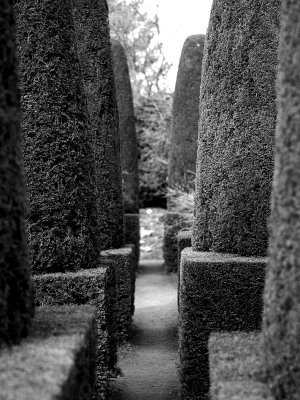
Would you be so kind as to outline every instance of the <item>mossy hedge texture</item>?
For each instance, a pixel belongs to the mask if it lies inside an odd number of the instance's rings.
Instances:
[[[179,319],[179,341],[180,375],[181,384],[180,393],[181,400],[205,398],[209,391],[209,372],[208,339],[211,332],[228,331],[251,331],[260,330],[263,304],[263,292],[265,276],[266,258],[260,257],[254,258],[209,252],[196,252],[189,248],[182,250],[180,272],[179,306],[180,310]]]
[[[164,267],[167,272],[177,272],[178,266],[178,249],[177,238],[178,232],[182,229],[191,229],[191,218],[185,218],[185,215],[174,212],[166,212],[164,219],[164,226],[163,247]]]
[[[100,230],[100,250],[121,247],[124,243],[123,208],[120,156],[120,138],[118,120],[117,102],[114,81],[107,5],[105,0],[72,0],[73,13],[76,36],[76,41],[87,101],[90,120],[89,136],[93,146],[96,180],[97,219]]]
[[[116,297],[114,313],[116,324],[116,333],[117,343],[120,344],[127,340],[134,310],[134,299],[135,277],[135,255],[133,246],[123,247],[123,248],[107,250],[101,252],[100,263],[101,266],[105,266],[109,262],[113,261],[115,264],[115,279]]]
[[[270,394],[266,385],[259,381],[262,368],[262,362],[261,358],[262,348],[260,341],[261,333],[255,332],[232,332],[228,333],[217,333],[210,335],[209,344],[209,357],[211,385],[210,390],[211,400],[231,400],[235,399],[244,400],[272,400]]]
[[[109,267],[89,270],[82,270],[75,273],[67,273],[45,274],[34,276],[33,283],[36,306],[43,306],[78,305],[92,305],[96,306],[97,336],[96,363],[96,388],[97,396],[104,398],[107,396],[109,384],[109,376],[116,366],[117,356],[117,343],[115,335],[116,327],[114,312],[115,304],[115,279],[114,275],[115,264],[111,262]]]
[[[95,377],[95,354],[97,329],[95,319],[95,309],[89,306],[69,307],[38,307],[29,336],[19,345],[0,351],[0,374],[1,398],[9,400],[51,400],[55,399],[64,400],[90,400],[94,389]]]
[[[275,78],[277,63],[280,0],[265,0],[235,1],[214,0],[205,44],[201,84],[195,208],[195,219],[193,233],[193,250],[234,253],[247,256],[264,256],[267,251],[268,236],[267,227],[272,177],[276,114],[275,93]]]
[[[168,177],[168,183],[169,187],[174,188],[178,187],[188,190],[194,187],[196,164],[198,131],[199,109],[199,102],[201,78],[202,62],[204,47],[205,35],[192,35],[185,40],[182,51],[179,64],[175,89],[173,103],[172,116],[171,139],[169,158]]]
[[[30,277],[30,270],[24,221],[25,217],[24,180],[24,173],[20,145],[20,111],[15,38],[15,21],[13,11],[12,0],[3,0],[0,5],[0,277],[0,348],[4,344],[18,343],[22,337],[27,336],[28,326],[33,314],[33,302]]]
[[[62,1],[54,0],[16,0],[15,5],[18,27],[17,36],[20,66],[20,77],[22,109],[22,130],[24,159],[27,178],[28,220],[28,230],[33,273],[63,272],[95,267],[98,258],[99,234],[97,227],[93,152],[91,146],[91,140],[87,131],[88,123],[87,112],[81,79],[79,62],[74,45],[74,28],[70,0]]]
[[[295,400],[300,398],[300,320],[299,309],[300,275],[299,271],[300,243],[300,148],[299,136],[300,122],[299,116],[300,94],[300,72],[299,68],[300,46],[299,38],[300,20],[300,3],[295,0],[283,0],[282,5],[282,15],[279,52],[278,89],[278,110],[275,159],[275,167],[272,198],[269,251],[270,257],[267,273],[264,300],[264,354],[267,384],[268,382],[274,400],[285,399]]]
[[[126,54],[123,47],[120,42],[112,39],[112,51],[116,92],[119,118],[120,140],[120,149],[124,203],[125,213],[139,213],[139,187],[138,164],[138,146],[135,125],[135,121],[133,99]]]

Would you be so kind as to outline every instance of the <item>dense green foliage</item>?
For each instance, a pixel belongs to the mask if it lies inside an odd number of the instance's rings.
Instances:
[[[97,215],[97,222],[99,229],[99,246],[100,250],[120,247],[124,244],[123,207],[120,156],[120,137],[118,119],[117,101],[116,97],[109,30],[107,5],[105,0],[72,0],[76,42],[87,103],[90,122],[90,126],[87,133],[88,139],[92,146],[95,169],[95,192]]]
[[[140,206],[153,205],[165,205],[167,201],[163,198],[166,193],[169,136],[172,104],[170,96],[166,91],[165,79],[170,67],[164,56],[162,44],[159,38],[160,27],[157,12],[152,15],[145,11],[144,0],[108,0],[111,36],[121,43],[124,48],[127,57],[133,93],[137,123],[137,135],[140,151],[139,165],[140,193]]]
[[[25,214],[24,171],[20,147],[20,111],[15,40],[15,23],[13,15],[12,2],[9,0],[5,0],[0,2],[0,347],[6,343],[16,343],[27,334],[28,326],[33,313],[33,301],[32,297],[28,253],[26,243],[24,218]]]
[[[269,258],[264,297],[265,302],[263,334],[264,338],[264,359],[267,385],[271,388],[272,399],[277,400],[285,399],[296,400],[300,398],[300,296],[300,271],[299,267],[300,247],[300,143],[299,139],[300,123],[299,115],[300,99],[300,71],[299,67],[300,49],[299,33],[300,29],[300,3],[295,0],[290,1],[284,0],[282,4],[282,12],[280,37],[278,78],[277,82],[278,92],[278,109],[275,160],[275,167],[271,208],[269,252]]]
[[[235,253],[243,255],[265,255],[267,251],[268,237],[267,221],[268,217],[273,170],[274,143],[276,118],[275,79],[277,64],[277,56],[280,0],[254,0],[242,3],[214,0],[210,22],[206,37],[201,81],[199,131],[196,185],[194,230],[193,235],[193,249],[201,251],[213,251]]]
[[[164,91],[165,87],[164,79],[169,70],[170,66],[167,62],[163,54],[162,43],[159,38],[160,27],[157,12],[151,15],[143,7],[145,0],[108,0],[110,25],[112,38],[117,39],[123,46],[127,56],[135,101],[138,102],[140,96],[148,97],[155,93]]]
[[[15,7],[18,25],[17,35],[20,66],[20,82],[22,98],[22,130],[24,159],[27,179],[28,221],[28,233],[32,259],[32,269],[34,273],[60,272],[96,266],[99,248],[99,234],[96,215],[95,182],[95,174],[91,142],[87,133],[88,121],[79,63],[75,47],[74,27],[70,0],[62,1],[16,0]]]
[[[143,207],[150,203],[155,204],[156,199],[161,205],[162,197],[166,196],[168,160],[168,154],[170,142],[171,111],[172,105],[172,99],[171,95],[159,93],[148,98],[142,98],[140,105],[136,107],[137,129],[140,153],[139,166],[140,190],[140,205]],[[166,199],[164,199],[163,204],[166,204]]]

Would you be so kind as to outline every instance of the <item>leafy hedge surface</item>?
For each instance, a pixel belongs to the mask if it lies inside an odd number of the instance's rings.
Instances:
[[[20,147],[20,134],[19,95],[17,77],[17,68],[15,42],[15,22],[13,17],[12,2],[8,0],[0,2],[0,277],[0,347],[5,343],[14,343],[19,342],[21,338],[27,334],[28,326],[33,313],[33,302],[31,288],[28,254],[26,245],[24,219],[25,215],[24,198],[23,168]]]
[[[300,144],[299,139],[300,121],[299,116],[300,94],[300,71],[299,67],[300,47],[299,37],[300,23],[299,19],[300,9],[300,2],[283,0],[282,5],[282,11],[279,52],[278,84],[278,111],[276,141],[275,164],[270,224],[269,260],[264,297],[264,314],[263,337],[265,377],[274,400],[288,399],[295,400],[300,398],[300,332],[300,297],[300,273],[299,266],[300,244]]]
[[[76,41],[83,79],[91,125],[89,131],[89,135],[93,145],[97,196],[96,194],[98,224],[100,228],[100,250],[121,247],[124,243],[123,209],[120,154],[120,139],[117,104],[114,81],[111,46],[109,32],[107,3],[103,0],[72,0],[73,6],[73,13],[76,36]]]
[[[124,49],[120,42],[112,39],[112,50],[114,71],[118,109],[120,133],[120,149],[124,203],[125,213],[139,213],[139,187],[138,164],[138,149],[136,132],[135,127],[135,119],[132,92],[128,68],[126,56]]]
[[[168,184],[171,189],[178,186],[186,190],[194,188],[197,150],[199,112],[199,102],[201,78],[202,65],[205,37],[204,35],[192,35],[185,40],[180,59],[177,76],[174,97],[172,113],[172,130],[171,135],[170,158],[168,173]]]
[[[267,220],[269,213],[270,194],[272,182],[276,113],[275,90],[275,77],[277,65],[277,58],[280,0],[254,0],[243,3],[214,0],[205,43],[201,83],[199,131],[193,245],[194,250],[226,252],[244,255],[266,255],[268,240]]]
[[[262,257],[242,257],[234,255],[209,252],[196,252],[189,248],[185,248],[181,254],[179,298],[179,342],[181,393],[180,399],[198,400],[206,397],[209,390],[209,372],[208,341],[210,332],[231,331],[251,331],[261,329],[263,302],[263,293],[265,278],[265,272],[267,259]]]
[[[144,207],[148,205],[166,205],[167,170],[168,166],[168,153],[170,142],[171,111],[172,103],[172,99],[169,94],[159,93],[149,98],[142,98],[141,103],[136,106],[137,130],[138,143],[140,151],[139,163],[140,203],[140,207]]]
[[[87,304],[96,306],[96,320],[98,329],[96,355],[96,387],[98,396],[105,396],[108,390],[110,369],[112,370],[116,367],[117,355],[117,350],[115,334],[115,318],[114,314],[115,292],[115,280],[114,271],[115,267],[114,263],[107,263],[107,267],[79,271],[75,273],[62,273],[35,275],[33,282],[36,306],[79,305]]]
[[[87,112],[83,94],[79,64],[74,47],[73,24],[70,1],[48,0],[17,0],[15,7],[18,25],[17,35],[20,64],[20,76],[23,118],[22,124],[24,160],[27,177],[28,217],[28,230],[32,259],[32,268],[34,273],[61,272],[95,267],[98,255],[98,237],[95,201],[95,188],[93,156],[87,131]]]

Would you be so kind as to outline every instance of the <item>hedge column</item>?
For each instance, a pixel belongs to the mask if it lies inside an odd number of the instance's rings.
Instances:
[[[180,309],[179,344],[181,385],[181,398],[187,400],[206,398],[209,390],[208,340],[210,332],[225,331],[248,331],[261,329],[266,258],[268,239],[267,224],[272,178],[276,115],[275,81],[277,62],[280,0],[265,0],[235,1],[214,0],[205,44],[200,95],[200,115],[196,178],[195,212],[191,248],[184,249],[181,254],[179,303]]]
[[[279,400],[284,399],[295,400],[300,398],[300,295],[300,158],[300,71],[299,67],[300,49],[300,3],[296,0],[284,0],[282,16],[279,53],[278,92],[278,109],[275,166],[271,212],[271,231],[269,247],[270,256],[267,274],[264,299],[265,303],[263,332],[264,334],[265,364],[268,383],[274,399]]]
[[[139,186],[138,163],[138,146],[135,125],[135,121],[132,91],[126,55],[123,47],[120,42],[112,39],[112,49],[114,72],[119,117],[120,139],[121,166],[122,172],[123,193],[125,214],[125,239],[127,243],[135,243],[138,258],[139,250]]]
[[[172,115],[171,142],[169,163],[168,170],[168,185],[170,189],[186,191],[188,192],[194,188],[196,163],[199,111],[199,102],[201,78],[202,65],[205,37],[204,35],[192,35],[186,39],[182,51],[179,64],[174,96]],[[163,250],[165,263],[165,267],[168,272],[173,272],[177,271],[177,235],[180,230],[184,228],[191,228],[189,221],[193,218],[187,218],[175,211],[172,202],[172,193],[170,193],[168,199],[168,212],[165,217],[164,226],[164,233]],[[191,215],[194,210],[190,210]]]
[[[276,116],[275,89],[275,77],[277,62],[279,0],[252,0],[248,2],[215,0],[213,4],[210,23],[207,35],[203,65],[200,104],[199,143],[198,148],[194,230],[192,244],[194,250],[226,252],[249,256],[266,254],[268,238],[267,223],[272,178],[275,124]]]
[[[199,102],[201,78],[202,65],[205,37],[204,35],[192,35],[185,40],[180,59],[174,95],[172,115],[171,141],[169,167],[168,172],[168,184],[170,188],[179,188],[183,190],[188,190],[194,187],[196,164],[198,131],[199,109]]]
[[[16,57],[15,50],[15,24],[12,1],[8,0],[3,0],[0,5],[0,276],[0,348],[4,344],[18,343],[22,337],[27,335],[29,324],[33,314],[33,303],[28,254],[27,250],[24,217],[25,211],[23,166],[20,147],[20,112]]]
[[[120,156],[120,139],[117,104],[114,81],[107,4],[105,0],[72,0],[74,21],[79,59],[81,66],[91,125],[90,134],[93,141],[94,156],[96,177],[98,224],[101,230],[100,235],[100,249],[120,248],[124,243],[123,207]]]
[[[25,166],[28,178],[27,187],[29,210],[28,214],[29,234],[32,256],[33,273],[58,272],[96,267],[98,257],[98,237],[95,200],[95,188],[93,154],[87,129],[87,113],[78,60],[74,45],[74,28],[70,0],[16,0],[16,11],[18,26],[17,34],[19,50],[22,103],[22,124]]]

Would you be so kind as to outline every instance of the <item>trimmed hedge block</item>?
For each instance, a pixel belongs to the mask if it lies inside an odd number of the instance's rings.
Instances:
[[[140,251],[140,225],[139,218],[140,220],[140,216],[137,212],[137,214],[125,214],[124,216],[125,228],[125,243],[128,244],[134,244],[135,246],[136,268],[137,270],[138,266]]]
[[[117,343],[120,344],[127,340],[134,310],[134,299],[135,277],[135,254],[134,245],[129,245],[118,249],[113,249],[101,251],[100,264],[105,266],[108,261],[115,261],[115,268],[116,296],[114,314],[116,322],[116,333]]]
[[[97,341],[97,360],[96,372],[97,376],[96,385],[97,393],[101,398],[106,396],[108,388],[110,371],[113,371],[116,365],[117,357],[117,350],[115,334],[116,327],[114,315],[115,289],[115,262],[110,262],[108,267],[88,270],[82,270],[75,273],[62,273],[37,275],[33,277],[36,304],[37,306],[54,305],[67,305],[75,304],[80,305],[87,304],[96,306],[96,316],[98,332]]]
[[[106,0],[72,0],[73,16],[75,30],[76,46],[80,63],[90,122],[88,135],[93,151],[93,159],[95,166],[95,186],[97,210],[97,222],[100,229],[100,250],[112,248],[118,248],[124,245],[124,228],[120,152],[120,135],[119,130],[117,102],[114,79],[107,4]]]
[[[0,277],[0,345],[17,343],[27,335],[29,325],[33,315],[33,302],[30,273],[30,266],[26,241],[25,220],[25,192],[23,162],[20,147],[21,143],[20,130],[20,106],[16,50],[15,41],[16,27],[13,9],[13,2],[9,0],[2,0],[0,6],[0,217]]]
[[[135,118],[132,91],[128,67],[125,51],[122,45],[119,41],[112,39],[111,41],[114,72],[116,91],[119,119],[120,141],[120,152],[122,175],[122,181],[124,205],[125,213],[139,213],[139,186],[138,163],[138,155],[139,155],[137,138],[135,126]]]
[[[165,264],[165,268],[167,272],[177,272],[177,262],[178,258],[177,247],[177,236],[179,231],[183,229],[191,229],[191,223],[187,222],[192,218],[185,218],[185,214],[181,214],[172,212],[166,212],[164,219],[164,226],[163,249],[163,253]]]
[[[33,273],[52,273],[78,270],[82,268],[96,268],[99,255],[99,229],[97,224],[94,161],[90,138],[88,134],[88,118],[79,62],[74,44],[74,27],[70,0],[15,0],[15,12],[17,19],[17,33],[22,113],[22,134],[28,208],[27,221]]]
[[[179,63],[174,95],[172,113],[171,141],[170,146],[168,172],[168,184],[170,188],[180,188],[188,191],[194,187],[196,165],[198,132],[200,88],[201,82],[202,62],[204,50],[205,35],[191,35],[185,41],[182,50]]]
[[[179,303],[180,310],[179,321],[179,346],[181,390],[181,399],[198,399],[209,392],[209,373],[208,340],[210,332],[223,331],[248,331],[259,330],[261,326],[263,303],[263,294],[266,262],[266,258],[258,257],[241,257],[236,255],[205,252],[196,252],[189,248],[182,250],[180,273],[180,280]]]
[[[300,125],[299,107],[300,103],[300,71],[299,67],[300,51],[299,33],[300,29],[300,2],[295,0],[282,0],[282,7],[277,88],[278,92],[277,102],[278,108],[276,139],[275,166],[271,207],[269,253],[270,260],[267,272],[264,299],[264,316],[263,333],[264,363],[266,379],[269,386],[274,400],[300,400],[300,271],[299,267],[300,245],[300,145],[299,137]]]
[[[261,334],[257,332],[250,333],[240,332],[234,332],[232,333],[215,333],[210,336],[209,341],[209,353],[210,375],[211,385],[210,390],[211,400],[272,400],[269,392],[267,386],[259,380],[262,369],[262,355]]]
[[[36,309],[36,314],[28,338],[22,341],[22,343],[0,351],[0,373],[1,399],[10,400],[90,400],[94,390],[95,378],[95,363],[97,328],[95,314],[95,308],[90,306],[63,306],[61,307],[40,307]]]
[[[270,197],[272,184],[276,117],[276,103],[275,80],[278,61],[278,40],[281,0],[268,0],[234,1],[214,0],[205,42],[200,95],[200,106],[195,205],[195,220],[192,246],[194,250],[230,253],[246,256],[263,256],[267,255],[268,239],[268,230],[267,221],[270,209]]]

